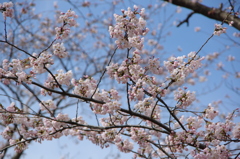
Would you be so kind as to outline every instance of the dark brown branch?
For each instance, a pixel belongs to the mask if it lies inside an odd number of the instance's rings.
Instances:
[[[232,15],[230,15],[228,16],[229,13],[218,8],[212,8],[204,5],[197,2],[192,2],[189,0],[171,0],[171,2],[172,4],[183,7],[187,8],[195,12],[196,13],[198,13],[211,19],[213,19],[229,24],[227,23],[231,21],[235,22],[231,25],[238,30],[240,30],[240,18],[236,16]],[[169,2],[170,0],[165,0],[163,1]]]
[[[178,27],[180,27],[182,24],[187,23],[187,26],[189,26],[189,21],[190,17],[195,13],[194,11],[189,14],[188,15],[185,20],[181,21],[177,26]]]
[[[155,124],[163,128],[164,129],[170,134],[172,131],[170,128],[160,122],[159,122],[154,119],[144,115],[131,111],[121,108],[120,111],[131,115],[134,116],[138,117],[142,119],[150,121]]]
[[[0,42],[5,43],[17,49],[18,50],[19,50],[30,56],[31,56],[31,57],[36,59],[36,57],[35,57],[26,51],[14,45],[7,41],[0,40]]]
[[[67,92],[63,92],[56,90],[48,88],[38,83],[34,82],[30,83],[34,85],[35,85],[41,88],[51,92],[54,93],[59,94],[65,96],[76,98],[80,99],[86,102],[92,102],[101,104],[105,104],[104,103],[103,101],[96,100],[92,98],[89,98],[77,95],[76,94],[72,94]],[[4,78],[9,79],[16,81],[18,81],[18,78],[16,77],[9,77],[2,75],[1,74],[0,78]]]
[[[22,157],[23,151],[19,152],[15,152],[17,153],[11,158],[14,159],[20,159],[21,155]]]
[[[54,117],[54,115],[46,105],[45,107],[45,105],[38,97],[34,92],[27,84],[23,83],[21,84],[30,92],[31,92],[32,95],[36,98],[38,102],[42,104],[44,108],[48,111],[51,116]]]

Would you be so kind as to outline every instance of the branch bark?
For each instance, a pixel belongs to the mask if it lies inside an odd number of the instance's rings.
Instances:
[[[213,19],[226,23],[232,21],[234,22],[232,26],[238,30],[240,30],[240,18],[236,16],[231,14],[229,16],[229,12],[227,12],[218,8],[213,8],[209,7],[197,2],[193,2],[189,0],[165,0],[163,1],[170,2],[175,5],[187,8],[195,12],[196,13],[198,13],[211,19]]]

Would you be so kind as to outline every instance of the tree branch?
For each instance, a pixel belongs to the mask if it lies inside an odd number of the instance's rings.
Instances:
[[[195,12],[196,13],[198,13],[211,19],[213,19],[229,24],[227,23],[231,21],[235,22],[231,25],[238,30],[240,30],[240,18],[234,15],[230,15],[228,16],[229,13],[218,8],[212,8],[204,5],[197,2],[192,2],[189,0],[171,0],[171,3],[175,5],[187,8]],[[163,1],[170,2],[170,0],[169,0],[165,0]]]
[[[179,27],[184,23],[187,23],[187,26],[189,26],[189,21],[190,17],[195,13],[194,11],[189,14],[188,15],[185,20],[182,21],[176,26]]]

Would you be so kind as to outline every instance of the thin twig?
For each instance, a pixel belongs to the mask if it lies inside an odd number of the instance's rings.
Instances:
[[[104,71],[101,76],[95,90],[92,95],[91,97],[92,99],[95,94],[100,84],[105,73],[107,69],[106,66],[104,70]],[[107,66],[109,66],[111,62],[113,57],[115,54],[118,47],[116,47],[113,53],[110,58],[109,62],[108,62]]]
[[[181,21],[177,26],[178,27],[180,27],[182,24],[187,23],[187,26],[189,26],[189,20],[191,16],[196,12],[193,11],[189,14],[188,15],[185,20]]]

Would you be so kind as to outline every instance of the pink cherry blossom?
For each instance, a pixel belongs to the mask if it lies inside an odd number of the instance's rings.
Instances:
[[[150,29],[146,28],[146,22],[144,19],[144,9],[142,9],[140,15],[139,19],[137,19],[138,9],[139,8],[135,6],[134,11],[131,10],[131,8],[129,8],[126,10],[122,10],[123,15],[120,15],[114,14],[114,17],[117,23],[115,26],[109,26],[109,32],[112,38],[117,38],[117,40],[115,42],[120,49],[134,47],[138,49],[142,51],[144,38],[141,38],[141,36],[145,36],[149,30]]]
[[[61,58],[65,58],[68,54],[68,51],[67,53],[63,43],[59,44],[61,43],[57,43],[53,45],[54,53],[55,55]]]
[[[74,33],[73,27],[79,27],[76,21],[77,15],[71,8],[65,13],[58,11],[58,7],[55,2],[55,10],[58,15],[54,22],[46,16],[38,29],[37,27],[33,30],[20,21],[27,17],[27,21],[35,20],[40,21],[41,15],[34,13],[34,3],[17,3],[20,12],[17,19],[10,19],[11,23],[6,21],[6,17],[13,17],[12,2],[0,4],[0,9],[3,13],[4,21],[3,35],[1,40],[2,51],[2,59],[0,71],[0,81],[4,85],[0,88],[5,94],[0,97],[8,99],[0,102],[0,118],[2,130],[0,134],[7,146],[2,146],[3,157],[9,155],[5,152],[13,146],[18,155],[28,148],[29,143],[36,142],[40,143],[45,140],[59,139],[65,136],[81,141],[85,139],[103,148],[107,148],[112,145],[122,153],[132,153],[135,158],[178,158],[185,157],[201,159],[212,158],[235,158],[239,156],[237,147],[240,137],[240,126],[238,122],[239,112],[235,109],[227,115],[221,111],[224,99],[206,105],[204,100],[196,95],[201,94],[201,90],[192,91],[196,84],[210,80],[214,74],[208,66],[217,64],[219,71],[224,72],[227,77],[239,78],[240,74],[237,68],[226,72],[229,62],[233,67],[238,61],[236,57],[224,54],[225,62],[221,62],[223,51],[208,53],[201,50],[213,35],[203,44],[198,51],[192,51],[186,54],[180,47],[171,54],[162,50],[165,39],[170,33],[163,34],[162,29],[168,25],[166,21],[153,28],[151,35],[145,36],[149,31],[146,20],[152,23],[151,16],[158,12],[162,7],[166,7],[166,3],[146,6],[146,10],[135,5],[121,10],[121,14],[115,14],[107,19],[96,19],[89,7],[99,4],[85,1],[76,6],[84,7],[78,10],[81,15],[81,21],[86,23]],[[214,35],[220,35],[228,30],[217,23],[215,26]],[[115,38],[115,42],[107,44],[107,37]],[[104,11],[97,16],[105,18],[108,12]],[[121,1],[115,1],[110,3],[115,7]],[[106,36],[106,27],[108,27],[110,36]],[[89,44],[92,39],[96,40],[96,44]],[[238,88],[228,86],[238,93]],[[85,14],[81,9],[86,9],[90,12]],[[146,46],[144,42],[144,38],[149,40]],[[20,22],[15,29],[16,20]],[[153,13],[144,13],[150,9]],[[72,65],[76,70],[71,70]],[[227,23],[235,25],[231,21]],[[90,116],[91,120],[85,119]],[[33,44],[32,48],[28,43]],[[194,30],[199,31],[199,27]]]
[[[4,2],[2,5],[0,2],[0,10],[2,13],[4,17],[5,20],[7,16],[8,17],[11,17],[12,19],[13,15],[14,10],[10,8],[13,7],[13,3],[11,2]]]
[[[234,138],[236,138],[240,139],[240,123],[239,123],[235,126],[234,127],[232,131],[233,135]]]
[[[222,27],[222,25],[220,24],[215,24],[215,29],[213,34],[216,35],[220,36],[221,34],[226,33],[226,29],[228,29],[226,27]]]
[[[215,110],[214,107],[210,106],[212,105],[210,103],[207,109],[205,109],[204,114],[205,117],[212,120],[218,115],[218,111]]]
[[[185,108],[190,105],[194,102],[196,98],[195,97],[195,92],[193,92],[187,91],[187,92],[181,88],[178,88],[178,90],[174,91],[174,98],[177,102],[178,100],[177,107],[184,108]]]

